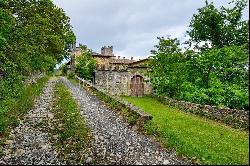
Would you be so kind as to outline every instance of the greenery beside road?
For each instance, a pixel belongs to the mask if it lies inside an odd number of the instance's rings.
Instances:
[[[91,138],[90,131],[86,125],[86,123],[80,113],[80,109],[68,90],[62,83],[57,83],[55,89],[55,101],[53,109],[54,116],[55,130],[53,131],[53,135],[59,135],[56,141],[56,145],[59,156],[63,158],[68,164],[83,164],[86,160],[89,153],[90,139]]]
[[[71,43],[75,43],[75,36],[72,30],[69,18],[62,9],[55,6],[51,0],[34,0],[30,1],[26,0],[0,0],[0,105],[4,104],[5,102],[12,103],[13,100],[19,100],[23,90],[25,88],[22,82],[28,77],[34,73],[40,72],[49,73],[53,71],[56,64],[61,62],[64,58],[68,57],[68,52]],[[1,124],[0,131],[4,131],[5,126]],[[1,120],[0,123],[2,124],[7,122]],[[27,99],[27,106],[31,102]],[[0,112],[5,112],[2,107]]]
[[[44,86],[47,82],[50,76],[46,76],[38,80],[36,84],[32,84],[20,90],[18,94],[19,95],[14,98],[8,98],[4,100],[1,100],[0,107],[0,138],[4,136],[8,136],[8,133],[10,129],[10,127],[14,127],[18,125],[19,121],[19,120],[25,113],[31,109],[34,104],[35,98],[39,96]]]
[[[187,34],[190,38],[183,46],[178,39],[159,37],[159,44],[156,45],[149,62],[149,74],[152,79],[152,82],[157,93],[176,99],[202,104],[215,105],[215,106],[249,110],[249,34],[249,20],[243,20],[242,17],[243,10],[247,7],[247,1],[243,0],[237,0],[232,2],[230,8],[224,7],[217,9],[213,3],[206,2],[205,6],[198,9],[198,13],[193,15]]]
[[[180,111],[175,108],[165,105],[150,97],[122,97],[126,100],[153,116],[152,121],[144,126],[144,131],[148,134],[156,136],[168,149],[175,149],[178,154],[186,156],[200,164],[224,165],[245,165],[249,164],[249,137],[248,133],[231,128],[223,124],[210,120]]]

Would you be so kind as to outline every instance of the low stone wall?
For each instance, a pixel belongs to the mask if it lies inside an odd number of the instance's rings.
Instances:
[[[110,96],[112,99],[117,101],[121,104],[128,108],[128,109],[132,111],[140,117],[140,121],[143,121],[144,123],[152,119],[153,117],[149,114],[145,112],[139,108],[135,106],[130,103],[119,98],[118,97]]]
[[[90,88],[91,88],[108,97],[117,103],[119,103],[117,104],[123,108],[126,108],[133,113],[137,117],[138,117],[136,125],[138,125],[140,127],[148,121],[152,119],[152,116],[150,114],[146,113],[137,107],[133,105],[128,102],[123,100],[116,96],[114,96],[110,94],[105,91],[104,91],[93,85],[89,82],[78,77],[75,78],[86,86],[86,85]]]
[[[162,102],[166,103],[172,106],[177,107],[187,112],[189,112],[214,120],[225,123],[226,124],[234,128],[240,128],[245,130],[249,130],[249,111],[247,110],[228,109],[226,108],[224,109],[214,106],[197,104],[188,102],[175,100],[170,98],[157,95],[154,94],[153,96]]]

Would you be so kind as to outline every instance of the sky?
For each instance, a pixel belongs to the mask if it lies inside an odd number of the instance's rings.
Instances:
[[[187,37],[185,32],[188,30],[188,26],[192,18],[193,14],[197,13],[197,9],[205,5],[205,0],[54,0],[54,2],[58,7],[63,8],[67,15],[70,17],[72,26],[77,38],[77,45],[80,43],[86,45],[95,52],[100,52],[102,46],[114,46],[114,55],[128,58],[133,57],[136,59],[142,59],[149,56],[151,51],[158,42],[157,37],[167,36],[176,37],[184,42]],[[213,0],[215,6],[220,7],[221,5],[228,6],[228,0]],[[248,13],[250,12],[248,7],[244,12],[244,18],[249,19]]]

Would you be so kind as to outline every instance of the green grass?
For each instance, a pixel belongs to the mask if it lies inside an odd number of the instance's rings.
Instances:
[[[70,82],[74,84],[75,85],[79,85],[79,81],[74,78],[66,78],[71,81]],[[81,84],[82,86],[82,83]]]
[[[147,134],[155,135],[167,148],[174,148],[179,155],[184,155],[191,159],[199,164],[240,164],[249,164],[249,136],[246,132],[231,128],[223,124],[210,120],[177,110],[177,109],[163,104],[156,100],[150,97],[143,97],[139,98],[133,97],[121,97],[128,101],[137,106],[146,112],[150,113],[153,117],[152,121],[148,123],[144,126],[144,129]]]
[[[86,125],[84,120],[80,113],[80,110],[77,104],[72,97],[70,93],[67,89],[62,83],[57,83],[55,89],[55,101],[53,111],[55,119],[54,125],[56,126],[55,130],[53,131],[54,135],[58,135],[57,143],[55,143],[60,157],[67,161],[67,164],[80,164],[84,163],[89,152],[87,147],[89,146],[90,136],[90,132]]]
[[[34,104],[35,98],[40,95],[41,92],[44,86],[47,82],[49,80],[49,76],[46,76],[38,80],[36,84],[32,84],[26,87],[24,87],[20,93],[17,98],[9,99],[11,98],[5,99],[7,100],[2,101],[0,108],[0,140],[8,136],[9,131],[11,127],[14,127],[18,125],[19,121],[19,120],[27,111],[31,109]]]

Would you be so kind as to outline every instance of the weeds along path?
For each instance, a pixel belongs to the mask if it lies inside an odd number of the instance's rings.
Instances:
[[[8,139],[3,147],[3,155],[0,159],[0,164],[15,165],[38,165],[44,164],[42,165],[53,164],[65,164],[57,159],[57,154],[50,141],[48,131],[47,133],[45,129],[52,127],[50,122],[54,117],[51,112],[51,108],[53,101],[53,93],[54,86],[57,81],[56,79],[50,79],[44,88],[41,96],[35,101],[35,105],[33,107],[23,118],[20,122],[19,126],[11,131],[9,141]]]
[[[161,148],[159,144],[142,135],[138,134],[129,127],[128,123],[124,122],[116,113],[107,109],[97,98],[78,86],[73,84],[65,78],[60,79],[70,90],[73,97],[78,103],[81,108],[81,114],[83,115],[87,122],[95,140],[95,146],[97,153],[95,153],[101,157],[98,158],[104,158],[103,164],[135,164],[139,165],[144,164],[191,164],[183,159],[178,159],[174,152],[167,152]]]

